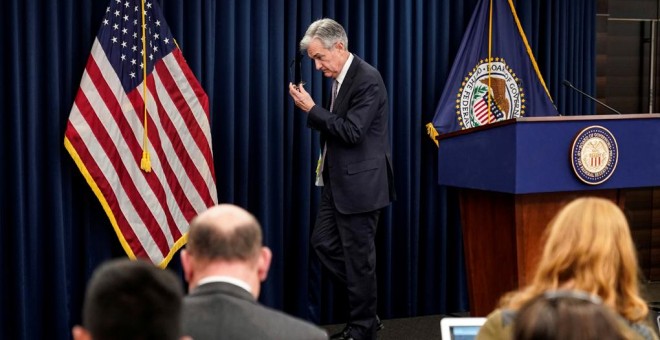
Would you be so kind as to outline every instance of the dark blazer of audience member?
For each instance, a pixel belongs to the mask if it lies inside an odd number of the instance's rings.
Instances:
[[[72,331],[74,340],[149,340],[174,340],[180,338],[180,320],[183,292],[182,282],[172,272],[158,268],[149,262],[118,259],[106,262],[96,269],[87,287],[83,311],[83,326],[75,326]]]
[[[327,339],[326,332],[312,324],[259,304],[257,298],[260,292],[260,285],[267,277],[272,255],[270,250],[262,245],[262,235],[261,228],[254,216],[239,207],[227,204],[223,204],[211,208],[197,216],[190,224],[187,247],[182,251],[181,256],[185,277],[189,284],[189,295],[184,298],[183,317],[182,323],[183,333],[196,340],[215,339],[229,339],[233,340],[250,339],[299,339],[304,340]]]
[[[609,200],[593,197],[577,198],[560,210],[546,229],[544,248],[531,283],[519,290],[508,293],[501,299],[499,308],[490,315],[478,334],[477,339],[510,339],[513,320],[517,311],[527,302],[542,293],[553,290],[564,289],[580,290],[598,296],[604,304],[626,320],[626,326],[640,339],[658,339],[657,334],[645,323],[648,313],[648,306],[639,293],[639,279],[640,275],[636,253],[626,218],[620,208]]]
[[[626,321],[604,305],[599,297],[579,291],[569,290],[557,290],[541,294],[525,303],[518,312],[514,323],[513,340],[622,340],[631,339],[634,335],[624,333],[626,329]]]

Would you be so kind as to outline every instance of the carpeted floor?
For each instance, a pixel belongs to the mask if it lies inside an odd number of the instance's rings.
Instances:
[[[379,340],[406,340],[410,339],[421,340],[440,340],[440,323],[441,315],[426,316],[407,318],[383,320],[385,328],[378,332],[377,336]],[[342,330],[345,324],[335,325],[322,326],[327,330],[329,335],[336,333]]]
[[[378,332],[378,340],[406,340],[410,339],[421,340],[440,340],[440,321],[444,315],[430,315],[410,318],[392,319],[383,320],[385,328]],[[650,318],[654,324],[658,321],[656,319],[660,314],[660,282],[654,282],[643,285],[642,293],[652,307]],[[335,325],[327,325],[322,327],[327,330],[329,335],[336,333],[342,330],[345,324],[339,324]],[[467,314],[463,313],[450,316],[467,316]]]
[[[643,286],[642,293],[646,299],[650,302],[654,302],[660,304],[660,282],[651,282]]]
[[[648,283],[643,291],[645,298],[649,301],[650,311],[650,316],[651,322],[657,325],[659,332],[660,330],[660,282],[651,282],[653,283]]]
[[[444,315],[432,315],[426,316],[407,318],[383,320],[385,328],[377,333],[377,340],[441,340],[440,331],[440,321]],[[338,325],[331,325],[321,326],[331,335],[341,331],[345,325],[342,324]],[[651,311],[649,320],[652,325],[658,324],[656,318],[660,315],[659,312]]]

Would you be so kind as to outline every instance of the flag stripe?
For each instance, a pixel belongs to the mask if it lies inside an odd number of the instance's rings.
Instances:
[[[192,71],[185,60],[180,50],[176,49],[172,54],[173,58],[165,58],[166,64],[172,70],[172,74],[178,74],[179,69],[196,97],[201,109],[205,112],[206,116],[205,119],[200,115],[194,117],[197,119],[198,123],[205,131],[210,128],[210,118],[208,110],[209,106],[208,97],[202,88],[199,82],[195,77]],[[176,83],[182,84],[183,80]],[[212,141],[208,140],[210,146]],[[175,59],[176,63],[173,63]]]
[[[155,74],[160,77],[163,81],[165,88],[171,99],[169,108],[183,112],[189,112],[203,110],[198,97],[194,95],[193,85],[188,82],[187,78],[180,76],[187,68],[187,63],[179,64],[179,60],[174,58],[174,53],[163,59],[164,63],[157,65]],[[206,160],[206,168],[211,169],[213,166],[212,154],[210,146],[210,142],[207,138],[210,134],[210,128],[208,120],[201,116],[184,115],[188,118],[182,120],[190,134],[195,137],[194,141],[198,147],[195,151],[199,153],[195,156]],[[202,169],[203,164],[199,163],[197,166]],[[185,88],[189,90],[184,92]]]
[[[151,150],[156,156],[151,158],[152,162],[152,169],[154,174],[158,174],[158,178],[164,182],[165,186],[158,181],[158,192],[162,194],[157,195],[164,212],[168,214],[168,221],[167,226],[176,241],[182,234],[181,226],[186,226],[188,222],[195,216],[197,211],[200,211],[214,202],[205,205],[201,204],[195,210],[187,199],[182,199],[174,193],[180,193],[182,189],[180,185],[171,179],[176,178],[176,173],[171,170],[167,161],[162,161],[171,158],[165,155],[161,145],[161,140],[158,133],[151,133],[149,138]],[[134,123],[132,129],[135,136],[143,134],[143,126],[139,123],[143,117],[143,98],[141,92],[142,88],[140,85],[136,90],[128,93],[127,97],[135,109],[130,112],[124,112],[125,115],[131,114],[135,116],[135,119],[129,120]],[[147,116],[148,122],[148,126],[156,127],[155,131],[163,130],[152,119],[153,112],[158,110],[155,108],[150,108]],[[100,60],[102,64],[108,66],[101,69],[110,69],[111,67],[104,53],[93,53],[93,55]],[[141,145],[135,144],[130,147],[138,151],[134,153],[136,156],[136,166],[139,162],[139,157],[141,157]],[[110,72],[107,76],[114,79],[113,86],[120,87],[119,80],[114,76],[114,72]],[[148,98],[152,99],[147,101],[148,108],[154,102],[151,94]],[[153,83],[152,77],[150,75],[148,79],[148,84]],[[184,175],[180,180],[184,181],[187,179]],[[168,244],[172,244],[170,239],[168,239]],[[153,175],[148,178],[155,178]],[[163,189],[167,192],[162,193]],[[172,214],[175,218],[171,218]]]
[[[168,136],[168,132],[163,129],[161,120],[158,116],[157,98],[152,93],[155,91],[149,91],[149,96],[152,100],[147,103],[149,113],[150,112],[148,125],[161,133],[150,133],[150,143],[158,160],[159,168],[166,174],[167,184],[170,189],[170,193],[172,200],[171,205],[181,212],[181,220],[186,223],[179,226],[185,228],[187,223],[195,216],[197,211],[205,206],[201,199],[196,199],[197,195],[193,192],[187,189],[190,178],[185,175],[184,167],[178,161],[177,152],[171,144]],[[150,76],[148,88],[153,89],[155,80]],[[140,100],[141,95],[136,92],[134,96],[135,100]],[[196,205],[192,203],[200,200],[201,204]],[[156,120],[151,118],[156,116]]]
[[[141,257],[146,256],[146,251],[142,245],[138,240],[136,235],[123,214],[118,208],[117,198],[112,191],[106,189],[112,187],[107,178],[103,176],[91,176],[95,186],[99,189],[99,194],[102,193],[100,199],[106,202],[107,206],[111,211],[112,215],[110,217],[111,221],[114,221],[113,226],[121,232],[122,240],[122,245],[128,246],[127,253],[130,249],[132,257]],[[69,121],[67,129],[66,137],[72,145],[77,143],[78,147],[74,148],[82,163],[78,165],[83,165],[87,173],[91,174],[96,173],[100,173],[100,170],[89,151],[84,145],[84,143],[79,143],[82,139],[70,121]]]
[[[132,91],[128,94],[124,95],[121,84],[104,53],[100,49],[93,49],[92,55],[100,66],[103,78],[110,84],[108,88],[102,87],[96,89],[100,92],[114,98],[114,93],[120,93],[119,98],[127,98],[132,105],[113,106],[110,110],[114,119],[118,122],[119,128],[134,157],[135,173],[139,173],[146,179],[150,189],[146,188],[140,188],[153,194],[161,207],[155,212],[156,216],[164,217],[166,221],[160,220],[159,225],[166,237],[168,246],[174,244],[182,235],[180,228],[186,224],[188,220],[184,216],[173,198],[173,194],[170,188],[163,186],[164,179],[172,175],[159,170],[160,168],[159,160],[154,159],[152,163],[154,170],[151,174],[144,173],[137,167],[141,159],[142,147],[137,137],[143,134],[143,126],[139,123],[143,115],[143,101],[137,90]],[[167,227],[169,231],[162,229]],[[147,119],[151,120],[149,114]],[[159,134],[152,134],[153,137]]]
[[[128,159],[129,154],[119,153],[119,155],[126,155],[127,159],[123,159],[124,165],[121,169],[126,169],[135,183],[137,192],[148,201],[159,202],[158,206],[152,203],[149,208],[145,205],[137,205],[138,211],[143,218],[149,214],[154,216],[154,221],[143,221],[149,225],[161,229],[161,234],[169,246],[175,242],[173,238],[178,238],[182,235],[172,235],[163,231],[163,226],[171,227],[175,225],[169,209],[164,209],[166,199],[161,185],[156,176],[146,174],[138,168],[141,155],[140,146],[135,134],[130,134],[131,128],[121,107],[114,93],[123,93],[120,97],[124,97],[122,88],[117,79],[114,72],[108,72],[106,60],[103,53],[97,56],[94,52],[92,55],[99,58],[98,63],[103,66],[99,68],[95,59],[88,63],[87,69],[90,79],[94,80],[94,88],[89,88],[90,96],[95,96],[99,94],[108,111],[103,113],[103,107],[95,108],[95,112],[100,112],[113,118],[105,121],[110,136],[114,136],[118,138],[106,142],[111,144],[104,147],[112,147],[116,149],[118,145],[127,145],[133,157]],[[135,111],[131,109],[127,112],[132,115]],[[158,231],[153,230],[152,235]],[[107,71],[102,73],[102,69]],[[119,137],[120,133],[123,139]]]
[[[122,208],[122,201],[126,200],[121,190],[116,192],[117,176],[108,176],[107,171],[112,167],[107,164],[111,161],[106,157],[102,157],[99,162],[94,155],[99,155],[99,151],[95,149],[96,135],[88,133],[78,134],[78,131],[90,132],[89,123],[85,119],[86,115],[78,114],[74,114],[81,109],[85,110],[86,106],[81,107],[79,103],[89,103],[83,94],[77,96],[67,130],[67,136],[97,185],[111,210],[117,222],[117,226],[120,231],[133,252],[135,256],[148,255],[149,251],[143,245],[138,233],[133,230],[129,222],[135,219],[135,212],[133,208],[126,210]],[[93,146],[88,148],[89,145]]]
[[[186,166],[185,169],[191,180],[192,184],[202,197],[205,203],[214,202],[214,198],[210,193],[212,187],[208,187],[214,182],[208,180],[212,174],[210,165],[213,162],[206,157],[210,152],[210,148],[206,145],[206,150],[194,147],[196,145],[205,145],[195,136],[204,136],[204,133],[196,122],[197,121],[182,120],[175,116],[167,116],[169,112],[189,112],[190,110],[177,86],[167,69],[162,69],[160,64],[156,66],[156,69],[153,75],[161,80],[158,84],[163,86],[157,89],[160,98],[162,98],[161,106],[162,108],[159,113],[164,130],[169,132],[168,135],[174,145],[180,145],[186,149],[178,154],[183,164],[191,164],[191,166]]]
[[[192,71],[188,65],[179,49],[175,49],[172,54],[177,63],[176,64],[179,68],[193,91],[197,99],[201,106],[200,109],[203,109],[206,115],[206,119],[202,119],[201,115],[196,117],[200,126],[209,126],[210,117],[208,110],[209,106],[208,97],[202,88],[199,82],[194,75]],[[168,62],[166,63],[169,65],[172,63]],[[211,142],[209,139],[209,146]],[[178,72],[174,72],[175,74]]]
[[[149,197],[143,186],[139,190],[133,181],[136,176],[131,175],[136,172],[136,166],[131,166],[135,161],[127,153],[119,152],[117,144],[113,143],[113,139],[103,123],[110,123],[111,120],[101,121],[96,114],[82,115],[88,125],[95,127],[92,132],[99,144],[97,145],[100,149],[92,153],[99,164],[102,172],[105,176],[111,178],[115,184],[112,188],[116,193],[122,210],[126,207],[135,214],[127,214],[129,223],[146,227],[150,235],[163,254],[167,253],[167,249],[163,243],[165,237],[159,228],[153,228],[158,222],[144,199]],[[81,111],[108,113],[98,105],[93,106],[94,99],[86,100],[90,95],[99,94],[92,91],[87,92],[82,88],[85,95],[76,99],[76,104]],[[141,241],[148,253],[150,244],[148,245]],[[98,157],[103,157],[107,160],[99,162]],[[145,243],[153,243],[148,239]],[[93,142],[85,140],[86,144]],[[127,157],[131,158],[126,161]],[[98,102],[103,100],[95,100]]]
[[[474,108],[474,112],[475,116],[479,122],[479,123],[483,125],[487,122],[488,108],[485,100],[482,98],[475,104]]]
[[[152,155],[152,167],[154,172],[159,171],[164,174],[169,192],[168,196],[172,201],[168,200],[168,206],[179,211],[178,226],[180,230],[185,229],[187,222],[193,218],[196,210],[186,195],[187,193],[184,187],[189,179],[185,176],[185,172],[182,165],[178,162],[172,167],[173,160],[178,160],[168,138],[164,135],[165,138],[160,138],[160,133],[151,133],[149,138]],[[147,103],[149,113],[148,118],[148,126],[158,131],[163,131],[162,126],[159,119],[152,119],[153,113],[159,111],[155,106],[155,102],[151,96],[152,100]],[[138,103],[142,103],[142,96],[139,92],[135,91],[129,94],[129,99],[133,102]],[[193,210],[192,216],[190,210]]]
[[[167,105],[162,103],[159,99],[161,98],[167,102],[170,98],[167,96],[154,95],[155,100],[155,104],[158,104],[156,110],[159,117],[158,123],[159,129],[166,132],[164,142],[168,146],[167,150],[166,159],[175,164],[177,176],[181,179],[180,183],[185,190],[182,193],[187,201],[196,209],[206,206],[214,200],[209,193],[206,184],[202,183],[197,185],[193,184],[197,181],[203,181],[196,166],[183,166],[190,163],[191,156],[181,142],[180,134],[189,135],[186,129],[180,132],[173,127],[175,123],[163,111]],[[152,93],[159,93],[158,88],[162,88],[162,83],[155,73],[156,85],[154,90],[152,87]]]
[[[158,107],[160,107],[159,97],[154,90],[154,82],[159,85],[160,81],[156,75],[153,81],[149,81],[149,86],[150,91],[147,97],[152,98],[147,104],[150,114],[148,118],[148,125],[154,127],[158,131],[165,131],[164,136],[166,138],[161,139],[158,134],[150,134],[150,142],[160,160],[163,171],[168,174],[167,179],[168,183],[172,188],[172,195],[181,206],[180,208],[185,216],[184,219],[186,222],[190,220],[200,211],[217,201],[215,190],[213,187],[213,195],[208,196],[212,199],[206,201],[202,200],[198,193],[192,188],[190,183],[191,179],[186,174],[185,168],[179,161],[177,153],[167,136],[171,132],[164,129],[161,122],[161,118],[153,120],[151,118],[154,112],[158,112]],[[133,92],[129,94],[129,99],[137,105],[141,105],[142,101],[142,93]],[[170,120],[166,115],[162,115],[162,120]],[[181,133],[190,134],[186,129]],[[207,182],[214,183],[214,180],[207,180]],[[163,97],[167,100],[167,94]],[[209,178],[213,178],[212,172]],[[170,162],[173,163],[170,167]]]
[[[112,213],[111,219],[116,222],[116,227],[121,234],[122,238],[132,252],[132,255],[136,257],[146,256],[146,251],[142,246],[133,230],[126,219],[126,217],[119,208],[118,201],[112,190],[107,189],[113,187],[105,176],[92,176],[91,178],[96,186],[102,194],[102,199],[106,202]],[[69,120],[66,135],[72,146],[76,145],[75,150],[85,168],[89,174],[98,174],[102,172],[82,140],[81,136],[73,125],[72,121]],[[73,109],[77,111],[77,106]]]
[[[203,132],[203,135],[198,136],[211,137],[211,132],[209,110],[209,104],[208,97],[185,60],[180,50],[176,49],[172,54],[177,63],[172,62],[169,58],[165,58],[167,67],[172,70],[171,74],[178,74],[179,69],[184,76],[197,99],[196,105],[191,105],[189,100],[190,107],[194,110],[198,109],[197,105],[200,105],[199,109],[203,109],[206,114],[206,120],[200,115],[195,115],[198,124]],[[206,179],[214,201],[217,201],[217,196],[215,178],[212,174],[215,174],[214,167],[213,156],[211,147],[213,143],[208,138],[207,143],[200,145],[200,149],[203,150],[205,158],[209,168],[209,172],[203,174]],[[183,89],[183,81],[178,81],[179,87]]]
[[[194,115],[193,117],[199,130],[195,135],[199,149],[202,153],[208,167],[209,168],[202,173],[209,184],[209,188],[213,193],[214,200],[217,200],[215,188],[214,167],[212,149],[211,150],[212,142],[210,139],[211,134],[210,121],[208,117],[208,98],[199,84],[179,50],[177,49],[169,56],[164,58],[165,64],[170,71],[170,75],[176,82],[182,94],[192,92],[190,95],[184,96],[188,105],[192,111],[197,111],[202,110],[206,113],[206,117],[199,115]],[[182,74],[186,77],[175,76]]]

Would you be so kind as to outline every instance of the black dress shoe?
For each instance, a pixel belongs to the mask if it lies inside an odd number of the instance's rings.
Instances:
[[[350,334],[351,328],[348,324],[347,326],[345,326],[343,330],[330,336],[330,340],[353,340],[353,339]]]
[[[330,340],[351,340],[353,339],[350,334],[351,330],[351,326],[347,325],[346,325],[343,330],[330,336]],[[384,329],[384,325],[381,320],[378,316],[376,316],[376,320],[377,324],[376,327],[376,331],[380,331],[380,330]]]

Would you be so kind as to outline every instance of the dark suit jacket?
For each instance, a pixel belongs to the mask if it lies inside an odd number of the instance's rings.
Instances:
[[[214,282],[205,284],[198,287],[189,295],[184,298],[182,321],[183,334],[191,336],[194,340],[217,339],[239,340],[274,339],[298,339],[303,340],[328,339],[325,331],[309,323],[261,305],[248,292],[241,288],[229,283]]]
[[[394,199],[394,193],[388,123],[389,114],[387,92],[379,72],[373,67],[355,55],[334,102],[333,113],[317,104],[309,111],[307,125],[321,132],[321,143],[327,143],[327,148],[324,169],[330,179],[333,197],[338,211],[344,214],[351,214],[372,211],[385,207]]]

